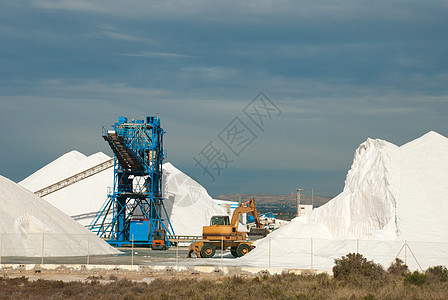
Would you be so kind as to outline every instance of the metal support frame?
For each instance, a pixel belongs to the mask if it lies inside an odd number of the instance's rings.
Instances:
[[[125,244],[131,244],[130,221],[135,220],[144,220],[149,221],[149,235],[147,241],[134,241],[134,244],[152,244],[154,231],[158,229],[165,229],[168,235],[174,235],[174,231],[165,208],[162,196],[162,163],[165,156],[163,149],[163,137],[165,133],[160,126],[160,119],[156,116],[149,116],[144,119],[128,121],[127,117],[120,117],[118,122],[113,125],[111,130],[103,129],[102,136],[109,144],[114,153],[114,187],[112,192],[108,191],[108,199],[96,216],[89,227],[94,232],[100,237],[105,238],[110,245],[121,246]]]

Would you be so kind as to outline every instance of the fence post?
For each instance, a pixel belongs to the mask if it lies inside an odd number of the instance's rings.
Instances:
[[[44,263],[44,232],[42,232],[42,249],[41,253],[42,253],[41,261],[41,265],[45,264]]]
[[[271,238],[270,236],[268,240],[269,244],[268,263],[268,268],[270,271],[271,263]]]
[[[357,254],[359,254],[359,239],[357,239]]]
[[[88,243],[87,247],[88,245],[87,250],[87,265],[89,265],[90,257],[89,258],[90,254],[90,234],[88,234]]]
[[[179,240],[179,236],[177,236],[176,239],[177,239],[176,248],[176,270],[178,270],[178,256]]]
[[[221,269],[224,273],[223,268],[223,251],[224,253],[223,244],[223,236],[221,236]]]
[[[405,241],[405,265],[407,265],[407,248],[408,246],[407,241]]]
[[[0,234],[0,263],[1,265],[2,253],[3,239],[3,234]]]
[[[132,234],[131,249],[132,253],[131,254],[131,270],[133,269],[134,257],[134,234]]]
[[[423,270],[421,266],[413,252],[409,245],[408,245],[406,241],[406,245],[409,249],[409,250],[414,258],[414,259],[419,267],[420,267],[420,268],[423,273]]]
[[[311,238],[310,243],[310,254],[311,268],[311,272],[313,269],[313,238]]]

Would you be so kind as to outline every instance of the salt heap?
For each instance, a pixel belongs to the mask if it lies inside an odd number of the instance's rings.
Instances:
[[[113,169],[112,167],[83,180],[47,195],[42,198],[75,219],[84,226],[88,226],[107,198],[107,187],[113,186]],[[111,158],[105,154],[100,152],[87,156],[75,150],[67,153],[43,167],[20,182],[19,184],[34,192],[51,185],[106,161]]]
[[[226,215],[225,211],[215,203],[204,188],[198,183],[169,163],[164,163],[163,168],[163,189],[164,202],[174,230],[176,235],[202,235],[202,226],[208,225],[211,215]],[[67,214],[76,218],[83,226],[88,226],[107,199],[107,187],[113,187],[113,168],[110,168],[43,197],[47,201]],[[36,191],[97,165],[111,158],[102,152],[87,156],[77,151],[72,151],[63,155],[18,183],[32,191]]]
[[[120,252],[113,248],[81,225],[53,206],[26,189],[4,177],[0,175],[0,209],[1,213],[0,224],[0,228],[1,256],[21,256],[34,257],[43,255],[46,256],[76,256],[116,254]]]
[[[163,165],[165,191],[164,192],[165,204],[170,214],[170,218],[174,231],[177,235],[202,235],[202,226],[209,225],[211,216],[216,215],[226,215],[225,210],[216,204],[203,186],[202,186],[190,177],[176,168],[170,162]]]
[[[243,264],[259,266],[271,266],[297,268],[331,269],[335,259],[352,252],[358,252],[388,268],[397,255],[413,269],[448,264],[448,194],[448,139],[435,132],[429,132],[423,136],[400,147],[379,139],[369,139],[358,147],[355,153],[353,163],[347,175],[343,192],[326,204],[316,209],[307,215],[293,219],[290,224],[274,232],[259,242],[256,249],[240,259]]]

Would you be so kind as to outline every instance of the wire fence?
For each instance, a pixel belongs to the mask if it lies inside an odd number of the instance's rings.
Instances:
[[[335,240],[311,238],[268,237],[256,242],[256,251],[240,259],[235,259],[228,249],[222,251],[218,248],[214,257],[210,259],[186,259],[189,242],[176,243],[167,251],[156,251],[132,243],[119,249],[120,253],[110,254],[113,250],[93,234],[74,235],[43,233],[39,234],[0,234],[0,264],[68,264],[145,265],[165,265],[169,266],[210,264],[217,267],[232,266],[253,266],[266,269],[277,268],[312,270],[330,270],[334,264],[335,259],[341,258],[349,253],[359,253],[368,259],[380,264],[387,268],[399,257],[410,269],[423,271],[430,266],[443,265],[448,265],[448,243],[442,242],[365,240],[356,239],[346,240]]]
[[[186,241],[185,235],[168,251],[158,251],[152,250],[147,246],[141,246],[137,240],[135,243],[131,240],[128,245],[115,249],[100,239],[94,234],[63,234],[39,233],[37,234],[0,234],[0,264],[74,264],[123,265],[178,265],[180,260],[186,257],[187,251],[187,246],[191,243]],[[191,242],[196,241],[198,237],[191,237]]]
[[[360,253],[366,258],[380,264],[387,269],[398,257],[412,270],[416,270],[423,271],[430,266],[443,265],[448,265],[448,243],[444,242],[408,241],[360,240],[362,239],[336,240],[312,238],[303,239],[284,237],[267,238],[258,243],[257,247],[259,251],[252,260],[256,261],[259,266],[263,266],[269,268],[277,267],[301,269],[316,270],[326,270],[331,269],[336,260],[350,253]],[[268,253],[264,259],[260,254]]]

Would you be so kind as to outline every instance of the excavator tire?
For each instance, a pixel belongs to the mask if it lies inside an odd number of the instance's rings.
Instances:
[[[236,252],[236,247],[231,247],[231,253],[234,257],[238,257],[237,250]]]
[[[243,243],[237,246],[236,253],[238,257],[241,257],[250,252],[253,249],[247,244]]]
[[[214,256],[216,251],[216,249],[214,245],[208,243],[204,243],[204,244],[201,249],[200,252],[202,258],[210,258]]]

